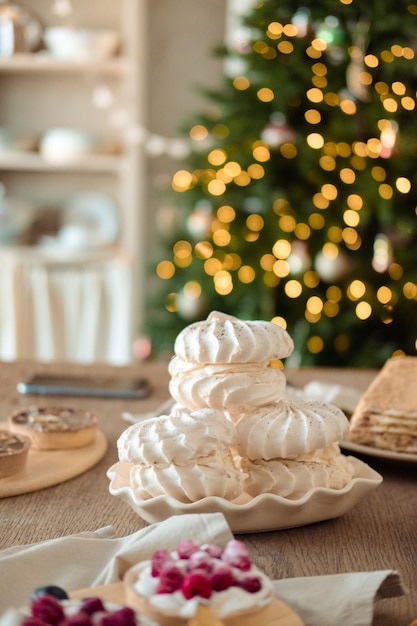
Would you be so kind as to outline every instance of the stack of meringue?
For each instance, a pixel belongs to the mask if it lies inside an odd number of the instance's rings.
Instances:
[[[286,377],[282,368],[271,367],[271,361],[281,361],[292,353],[294,345],[287,331],[272,322],[260,321],[243,321],[215,310],[203,321],[189,325],[177,336],[174,347],[175,355],[168,367],[171,376],[169,390],[175,403],[171,414],[153,418],[134,424],[123,433],[118,442],[119,460],[131,463],[130,478],[132,487],[140,497],[147,498],[163,494],[172,496],[181,501],[194,501],[209,495],[217,495],[231,501],[244,492],[253,497],[263,493],[270,493],[296,500],[315,487],[341,489],[352,479],[354,468],[346,457],[342,455],[338,443],[350,428],[347,418],[339,408],[325,402],[290,399],[286,396]]]
[[[270,367],[270,362],[288,357],[294,348],[292,339],[284,329],[270,322],[260,321],[242,321],[219,312],[212,312],[206,320],[186,327],[178,336],[174,346],[175,356],[169,364],[171,396],[179,403],[188,408],[210,407],[224,412],[236,427],[237,441],[234,447],[238,467],[248,475],[245,481],[245,491],[252,496],[267,492],[290,498],[299,498],[312,487],[341,488],[351,480],[354,470],[347,458],[342,455],[338,443],[348,431],[349,423],[343,412],[335,406],[319,401],[311,402],[285,398],[286,378],[283,370]]]

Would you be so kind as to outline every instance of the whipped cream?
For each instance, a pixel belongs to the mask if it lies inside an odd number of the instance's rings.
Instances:
[[[136,591],[148,598],[151,605],[161,612],[186,618],[192,618],[197,612],[198,604],[205,603],[199,598],[195,597],[186,601],[180,591],[170,594],[164,594],[154,595],[154,587],[151,580],[148,577],[148,584],[139,581],[136,586]],[[259,605],[263,599],[269,598],[271,592],[267,593],[265,587],[260,591],[253,594],[246,593],[237,587],[233,587],[225,591],[216,592],[211,599],[209,604],[210,608],[215,615],[221,618],[238,611],[244,611]],[[266,576],[257,569],[257,574],[263,581],[266,585]]]
[[[174,346],[175,354],[183,360],[202,364],[213,363],[268,362],[273,359],[280,359],[289,356],[294,348],[293,340],[285,329],[271,322],[263,321],[242,321],[232,316],[214,310],[209,315],[206,320],[193,323],[182,330],[176,338]]]
[[[311,489],[320,487],[331,489],[341,489],[352,480],[354,473],[354,468],[349,459],[340,453],[332,454],[332,452],[326,453],[320,452],[315,459],[313,455],[310,461],[304,457],[299,460],[277,459],[268,460],[259,459],[254,461],[244,458],[240,458],[239,465],[248,475],[245,486],[245,492],[254,497],[262,493],[269,493],[290,499],[300,499]],[[318,462],[321,456],[323,462]]]
[[[129,427],[122,433],[117,442],[119,460],[150,465],[157,463],[175,463],[182,464],[198,457],[203,457],[228,448],[235,440],[236,432],[231,422],[219,411],[207,408],[194,411],[175,405],[170,414],[151,418],[141,421]]]
[[[194,502],[208,496],[216,496],[231,500],[237,498],[243,491],[246,474],[237,468],[229,450],[191,460],[182,464],[168,463],[156,463],[152,465],[131,464],[130,471],[130,486],[138,497],[146,500],[152,497],[163,495],[171,496],[181,502]]]
[[[302,454],[306,454],[314,450],[325,448],[331,444],[342,440],[348,431],[349,423],[344,413],[336,406],[318,401],[289,400],[283,397],[277,402],[242,416],[236,423],[237,441],[236,447],[239,454],[253,460],[258,459],[270,460],[276,458],[294,459]]]
[[[274,402],[281,398],[285,390],[286,382],[286,377],[281,369],[271,368],[266,365],[242,364],[211,364],[199,366],[190,365],[178,357],[174,357],[169,364],[169,370],[171,377],[169,384],[169,391],[174,400],[192,410],[204,407],[208,407],[223,411],[236,413],[247,412],[254,408]]]

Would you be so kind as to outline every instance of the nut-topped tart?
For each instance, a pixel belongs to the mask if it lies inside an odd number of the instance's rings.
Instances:
[[[25,469],[31,441],[29,437],[0,429],[0,478],[4,478],[18,473]]]
[[[57,407],[39,407],[34,406],[12,414],[8,418],[9,430],[16,434],[28,436],[32,443],[33,448],[39,450],[51,450],[79,448],[89,445],[95,441],[97,426],[97,418],[92,412],[77,409]]]

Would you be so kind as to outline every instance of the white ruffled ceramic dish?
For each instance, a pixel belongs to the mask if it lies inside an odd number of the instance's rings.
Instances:
[[[302,499],[292,500],[271,494],[261,494],[254,498],[244,494],[235,500],[230,502],[220,497],[207,497],[192,503],[184,503],[168,496],[160,496],[145,500],[139,498],[129,484],[129,463],[119,462],[109,468],[107,474],[110,480],[109,490],[112,495],[119,497],[132,507],[147,523],[159,522],[173,515],[200,513],[222,512],[234,533],[260,532],[271,531],[305,525],[338,517],[350,510],[365,496],[382,483],[382,476],[356,457],[349,457],[355,469],[354,478],[341,490],[319,488],[311,489]]]

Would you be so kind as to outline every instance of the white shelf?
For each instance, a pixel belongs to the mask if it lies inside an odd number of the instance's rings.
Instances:
[[[64,73],[73,74],[89,72],[94,72],[103,75],[112,75],[122,77],[126,71],[127,61],[125,57],[117,57],[104,60],[74,59],[60,59],[41,54],[16,54],[6,58],[0,58],[0,72],[12,74],[21,73]]]
[[[118,173],[124,168],[126,161],[126,156],[90,155],[74,160],[68,160],[60,162],[54,162],[46,160],[42,155],[35,153],[21,153],[12,152],[0,154],[0,171],[43,172],[48,173],[68,171],[69,172],[84,172],[82,171],[109,173]]]

